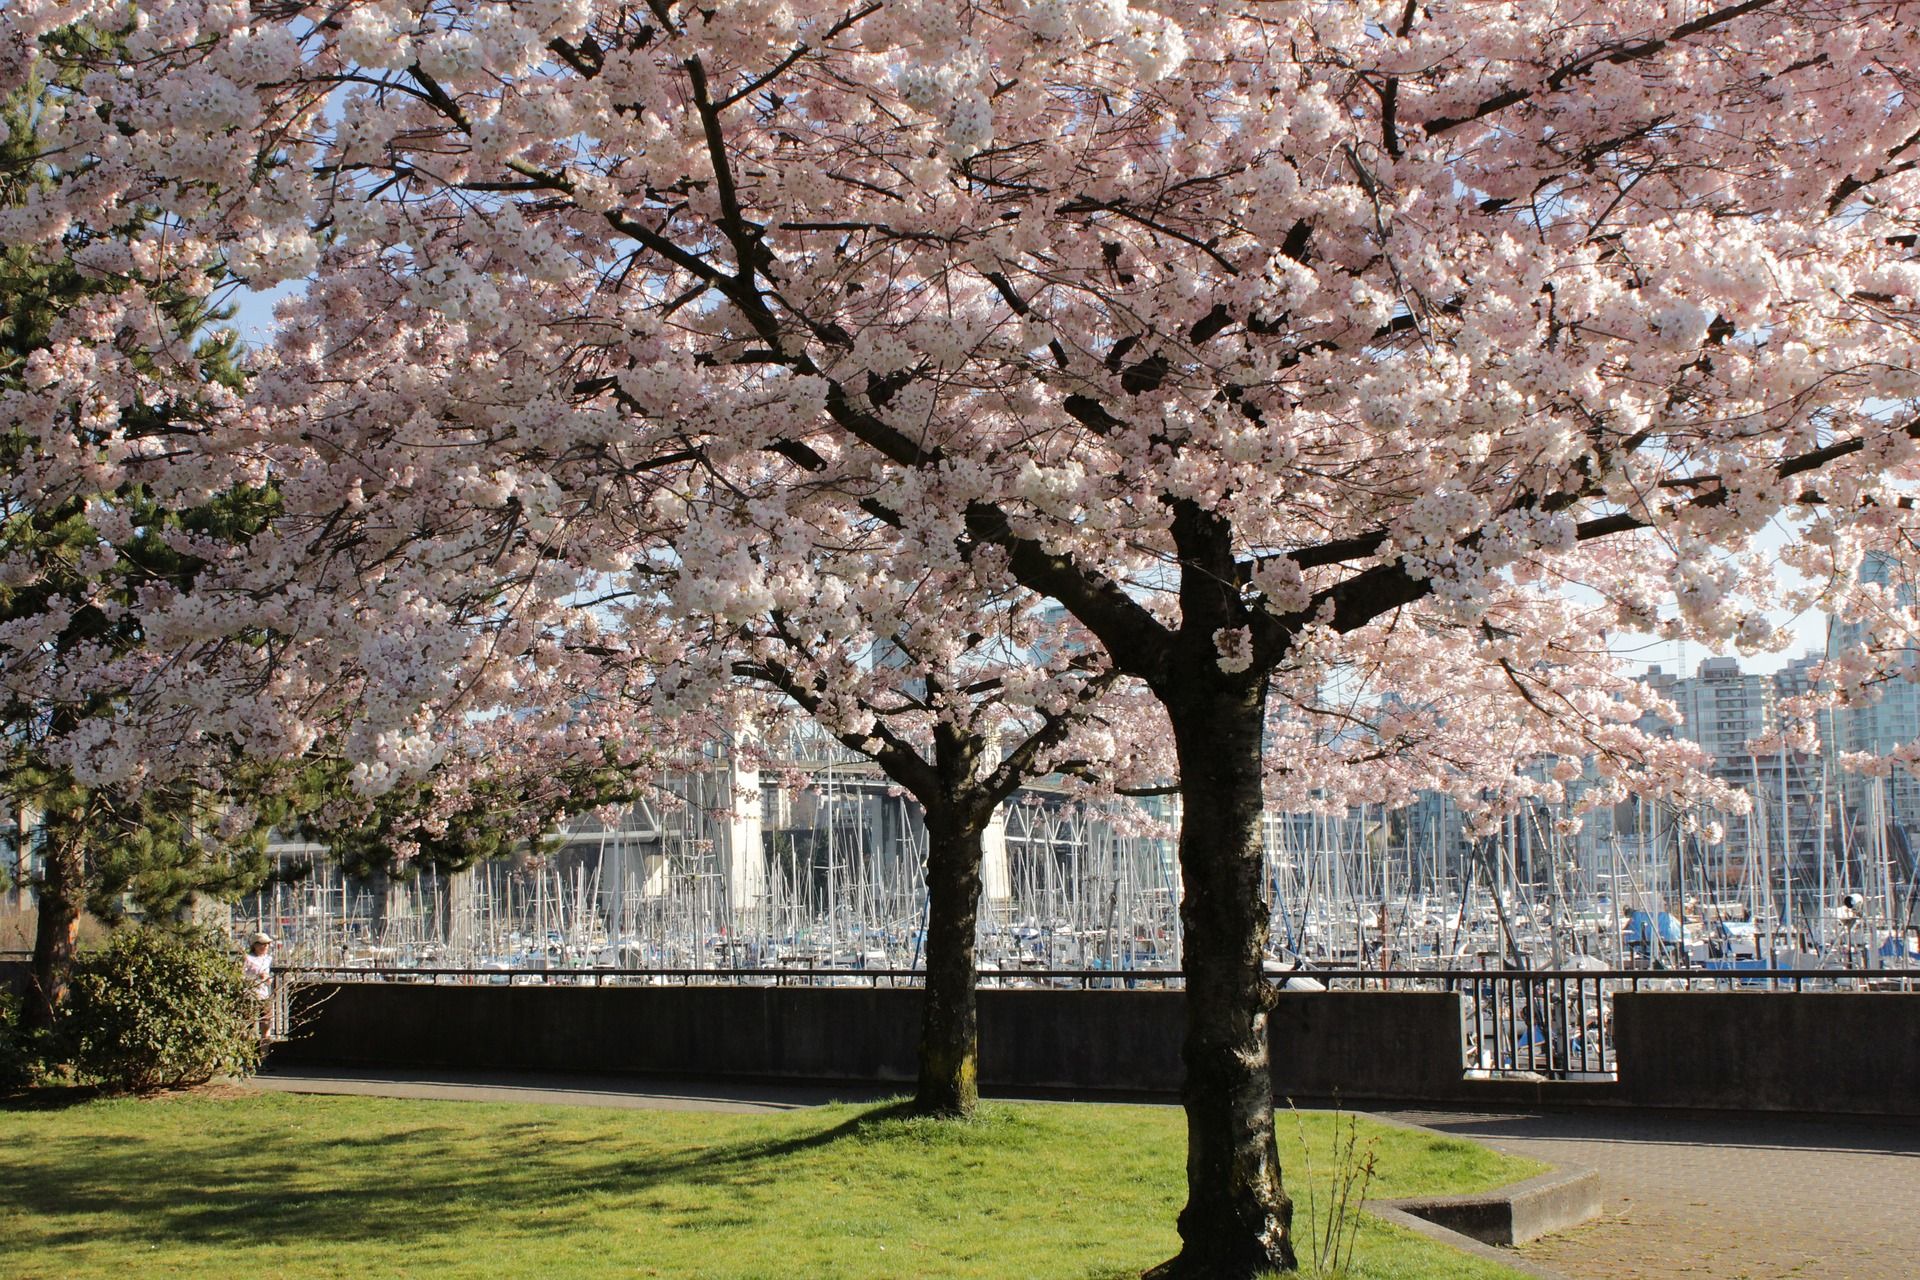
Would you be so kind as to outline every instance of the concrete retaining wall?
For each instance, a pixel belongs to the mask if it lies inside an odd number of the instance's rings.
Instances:
[[[1622,993],[1614,999],[1620,1080],[1601,1083],[1463,1079],[1459,1002],[1454,994],[1417,992],[1281,993],[1271,1023],[1275,1095],[1306,1103],[1333,1100],[1491,1106],[1623,1105],[1920,1115],[1920,995],[1744,993]],[[310,988],[303,1034],[275,1051],[275,1063],[546,1070],[904,1083],[913,1079],[921,993],[909,988],[495,986],[368,982]],[[980,993],[983,1084],[995,1088],[1170,1094],[1179,1090],[1184,997],[1176,991],[985,990]]]
[[[275,1051],[275,1062],[614,1072],[902,1082],[913,1080],[921,994],[910,988],[700,987],[580,987],[345,983],[322,985],[305,994],[300,1036]],[[1170,1093],[1180,1088],[1184,997],[1180,992],[988,990],[980,992],[981,1081],[995,1087]],[[1459,1076],[1458,1000],[1447,993],[1285,993],[1272,1020],[1276,1089],[1282,1096],[1421,1097]]]
[[[1623,1101],[1636,1105],[1909,1115],[1920,1115],[1920,993],[1719,993],[1649,992],[1616,996],[1614,1026]]]

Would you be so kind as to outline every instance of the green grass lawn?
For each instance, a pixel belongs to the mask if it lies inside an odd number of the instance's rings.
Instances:
[[[769,1116],[242,1094],[89,1102],[60,1109],[0,1109],[0,1274],[9,1277],[615,1277],[839,1278],[1132,1276],[1176,1251],[1173,1223],[1183,1192],[1183,1117],[1176,1108],[990,1103],[973,1123],[913,1121],[881,1105],[838,1105]],[[1378,1157],[1375,1197],[1482,1189],[1534,1173],[1535,1167],[1466,1142],[1361,1122],[1361,1139]],[[1358,1277],[1485,1280],[1513,1274],[1368,1220],[1360,1232]],[[1308,1227],[1306,1151],[1313,1157],[1322,1214],[1333,1117],[1307,1114],[1305,1151],[1293,1116],[1282,1115],[1281,1145],[1300,1234]]]

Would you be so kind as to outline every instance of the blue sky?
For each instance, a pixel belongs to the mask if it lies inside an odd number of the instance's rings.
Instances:
[[[280,300],[298,293],[305,282],[291,281],[273,289],[261,292],[242,289],[234,295],[233,302],[237,309],[232,324],[246,344],[255,346],[264,343],[271,334],[273,323],[273,307]]]

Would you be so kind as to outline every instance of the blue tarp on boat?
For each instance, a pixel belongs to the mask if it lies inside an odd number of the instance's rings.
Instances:
[[[1625,930],[1626,941],[1633,944],[1646,945],[1652,940],[1657,929],[1658,942],[1669,944],[1678,943],[1682,936],[1680,922],[1668,912],[1659,912],[1657,918],[1645,910],[1635,910],[1628,914]]]

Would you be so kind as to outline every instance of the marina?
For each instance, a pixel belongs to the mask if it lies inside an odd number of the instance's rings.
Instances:
[[[539,848],[458,871],[363,879],[343,875],[319,843],[276,842],[281,875],[233,909],[233,924],[274,934],[288,963],[354,967],[453,967],[500,971],[565,969],[914,970],[923,964],[926,838],[917,806],[869,765],[830,757],[773,774],[725,761],[672,777],[610,822],[582,815]],[[1778,825],[1759,803],[1741,844],[1702,842],[1702,819],[1638,803],[1570,837],[1544,807],[1508,820],[1494,837],[1448,838],[1419,809],[1269,816],[1265,848],[1270,910],[1269,968],[1426,970],[1898,970],[1920,968],[1914,851],[1870,787],[1857,813],[1834,803],[1813,844],[1767,837]],[[1088,800],[1062,789],[1030,788],[1003,807],[986,834],[977,954],[982,972],[1178,970],[1181,963],[1176,811],[1167,801]]]

